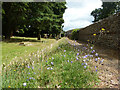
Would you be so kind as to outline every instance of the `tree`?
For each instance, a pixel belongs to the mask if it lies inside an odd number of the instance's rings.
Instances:
[[[120,2],[103,2],[102,7],[103,8],[99,8],[92,11],[91,14],[94,18],[94,21],[93,22],[99,21],[99,20],[107,17],[116,13],[120,12]]]
[[[13,33],[14,30],[15,32],[18,28],[20,24],[21,25],[24,21],[26,17],[26,14],[25,13],[27,9],[26,8],[28,7],[27,3],[19,2],[3,2],[2,5],[3,10],[2,13],[2,17],[3,15],[2,19],[3,23],[2,21],[3,32],[2,30],[3,34],[4,36],[5,34],[5,39],[8,39],[8,41]]]
[[[29,32],[31,33],[30,36],[33,33],[37,34],[38,40],[40,40],[40,35],[43,35],[45,33],[59,34],[62,29],[62,23],[64,23],[63,17],[63,13],[64,13],[66,8],[65,3],[66,2],[25,2],[19,2],[21,3],[15,2],[6,2],[2,4],[3,6],[3,12],[2,10],[3,18],[3,35],[5,35],[5,39],[10,39],[10,35],[11,37],[12,33],[17,34],[24,35]],[[16,33],[16,31],[18,32],[20,33]]]

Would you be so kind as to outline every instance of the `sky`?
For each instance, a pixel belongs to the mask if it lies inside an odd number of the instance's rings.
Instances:
[[[65,31],[77,28],[83,28],[93,23],[91,22],[94,20],[93,16],[90,15],[90,14],[94,9],[99,8],[101,7],[102,3],[102,1],[100,0],[66,0],[67,4],[66,3],[67,9],[66,8],[65,12],[63,16],[64,22],[63,26],[64,24],[63,30]]]

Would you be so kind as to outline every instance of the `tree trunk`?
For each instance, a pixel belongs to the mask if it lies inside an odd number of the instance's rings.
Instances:
[[[41,40],[40,31],[38,31],[38,40]]]

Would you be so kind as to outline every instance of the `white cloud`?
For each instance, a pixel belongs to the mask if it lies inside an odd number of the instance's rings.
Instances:
[[[67,1],[67,5],[66,6],[68,7],[65,12],[63,16],[65,22],[64,24],[64,28],[62,29],[67,30],[69,30],[75,28],[81,28],[89,25],[92,24],[93,18],[94,17],[90,16],[90,13],[96,8],[100,8],[102,4],[101,0],[65,0]]]

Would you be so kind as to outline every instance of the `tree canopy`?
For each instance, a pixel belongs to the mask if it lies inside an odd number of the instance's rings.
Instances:
[[[94,21],[93,22],[99,21],[99,20],[107,17],[116,13],[120,12],[120,1],[118,2],[103,2],[102,7],[103,8],[99,8],[92,11],[91,14],[94,18]]]
[[[64,23],[63,16],[64,11],[65,13],[66,5],[65,7],[66,2],[3,2],[2,5],[2,12],[3,34],[3,36],[4,34],[6,39],[10,39],[10,36],[15,35],[17,32],[17,35],[24,35],[30,33],[29,35],[33,35],[32,34],[36,36],[37,35],[39,41],[40,39],[40,35],[46,34],[45,33],[54,35],[55,33],[56,35],[59,34],[62,30],[62,24]]]

